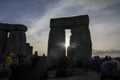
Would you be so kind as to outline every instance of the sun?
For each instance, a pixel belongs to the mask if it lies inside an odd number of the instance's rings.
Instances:
[[[69,46],[69,39],[67,38],[65,43],[65,47],[68,48]]]

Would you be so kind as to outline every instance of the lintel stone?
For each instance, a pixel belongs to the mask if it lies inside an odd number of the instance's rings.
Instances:
[[[71,29],[78,27],[88,27],[89,23],[89,19],[88,15],[83,15],[79,16],[67,17],[61,18],[57,18],[51,19],[50,24],[50,28],[58,28]]]
[[[25,25],[19,24],[12,24],[0,23],[0,31],[22,31],[26,32],[27,31],[27,27]]]

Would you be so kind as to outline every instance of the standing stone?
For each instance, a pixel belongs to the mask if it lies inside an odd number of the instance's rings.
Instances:
[[[8,52],[12,52],[16,54],[25,54],[26,52],[26,37],[25,32],[21,31],[11,31],[9,36],[7,44],[6,53]]]
[[[33,54],[33,47],[29,45],[31,44],[27,43],[26,44],[26,54],[30,56]]]
[[[65,41],[65,30],[63,29],[52,28],[50,31],[49,37],[48,48],[48,53],[49,61],[50,65],[54,64],[53,65],[57,63],[59,58],[60,57],[65,55],[65,45],[64,47]]]
[[[67,17],[61,18],[57,18],[51,19],[50,24],[51,31],[50,31],[48,47],[48,57],[50,58],[54,57],[52,58],[58,58],[60,53],[58,52],[62,51],[57,45],[56,47],[56,42],[59,43],[56,41],[63,41],[60,39],[65,39],[64,38],[64,36],[62,36],[62,38],[61,37],[60,35],[61,33],[61,30],[64,31],[64,29],[71,29],[71,34],[72,34],[70,38],[70,45],[67,52],[68,52],[67,54],[69,59],[72,63],[73,66],[78,65],[76,64],[80,62],[83,63],[87,61],[87,60],[91,58],[92,52],[92,47],[90,33],[88,26],[89,24],[89,16],[87,15],[80,15],[82,16]],[[64,35],[64,33],[62,33],[62,35]],[[52,60],[51,58],[50,60]]]
[[[0,54],[3,53],[4,53],[6,45],[8,32],[4,31],[0,31]]]
[[[78,65],[76,64],[80,62],[77,61],[82,61],[83,63],[89,59],[91,58],[92,52],[92,48],[91,41],[90,32],[87,26],[83,27],[85,26],[82,27],[73,29],[71,31],[72,34],[70,38],[70,47],[68,49],[68,56],[71,60],[73,63],[73,65]]]

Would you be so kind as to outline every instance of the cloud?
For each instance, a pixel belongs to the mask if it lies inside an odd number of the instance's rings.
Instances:
[[[30,32],[32,34],[33,34],[39,33],[39,35],[36,35],[36,38],[40,39],[40,36],[39,38],[40,34],[43,39],[43,37],[42,36],[46,37],[46,43],[48,39],[47,37],[48,37],[50,23],[49,23],[51,18],[62,17],[67,16],[71,16],[83,14],[87,13],[89,10],[90,17],[94,18],[91,21],[93,25],[90,25],[91,30],[92,28],[91,34],[92,32],[93,44],[94,46],[92,47],[103,49],[107,49],[111,47],[111,45],[112,44],[107,44],[103,46],[104,45],[100,45],[102,42],[102,44],[109,43],[115,44],[116,45],[118,41],[115,43],[116,42],[112,42],[116,40],[114,36],[115,35],[116,35],[116,30],[119,30],[117,29],[116,28],[119,26],[114,27],[115,28],[115,30],[114,28],[113,30],[113,26],[109,26],[115,24],[114,21],[109,21],[111,20],[105,19],[107,18],[112,15],[114,15],[111,12],[103,10],[110,6],[115,4],[119,1],[117,0],[114,1],[114,2],[110,0],[104,1],[104,4],[103,1],[97,0],[83,0],[85,1],[78,0],[74,1],[76,0],[67,1],[69,0],[61,0],[60,2],[53,4],[47,5],[46,7],[47,11],[45,15],[39,19],[38,20],[38,21],[33,22],[33,24],[32,25],[36,27],[31,27]],[[107,36],[111,37],[108,42],[106,39],[109,37],[105,37]],[[112,33],[115,32],[115,33],[112,37],[112,35],[110,36],[111,32]],[[96,15],[95,17],[93,14],[93,13]],[[102,10],[101,12],[98,10]],[[94,31],[96,32],[94,35]],[[108,25],[109,27],[109,28],[107,27]],[[113,49],[114,47],[114,46],[112,47]],[[100,35],[99,37],[97,36]],[[95,27],[95,31],[94,29]],[[105,30],[107,31],[104,31]]]
[[[110,48],[119,49],[120,45],[119,46],[120,41],[119,32],[120,32],[119,23],[120,18],[119,14],[120,12],[118,7],[120,3],[120,1],[118,0],[76,0],[2,0],[0,3],[0,22],[16,23],[20,23],[24,24],[28,26],[27,38],[27,42],[29,42],[34,46],[34,50],[37,50],[42,53],[47,53],[47,45],[49,32],[50,28],[49,29],[50,23],[50,19],[53,18],[64,17],[71,16],[88,14],[90,17],[90,28],[93,44],[93,48],[98,49],[106,49]],[[71,33],[66,33],[69,34]]]
[[[115,57],[119,57],[120,55],[120,50],[93,50],[92,54],[93,52],[93,56],[97,56],[98,55],[102,57],[109,56]]]
[[[111,6],[117,3],[120,3],[120,1],[118,0],[113,0],[115,1],[111,0],[77,0],[78,2],[78,4],[82,5],[84,8],[86,12],[86,10],[95,11],[99,11]]]

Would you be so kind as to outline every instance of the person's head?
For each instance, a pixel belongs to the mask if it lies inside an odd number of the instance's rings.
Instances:
[[[112,60],[110,61],[106,61],[102,64],[101,69],[103,74],[111,76],[115,76],[120,75],[120,63],[116,60]]]
[[[36,50],[34,54],[36,56],[38,56],[38,52]]]

